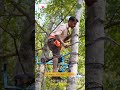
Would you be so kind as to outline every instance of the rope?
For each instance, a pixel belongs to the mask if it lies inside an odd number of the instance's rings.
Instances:
[[[53,30],[54,31],[62,22],[63,21],[64,21],[67,16],[68,16],[71,11],[75,6],[77,2],[75,3],[74,3],[72,7],[68,12],[62,20],[61,18],[61,20],[58,24]],[[46,31],[41,27],[39,27],[44,31]],[[52,32],[49,34],[50,35]],[[47,32],[45,32],[45,33],[46,33]]]
[[[76,4],[77,3],[73,4],[72,8],[69,10],[69,11],[61,21],[60,23],[59,21],[59,23],[53,30],[53,31],[60,25],[63,20],[67,17]]]

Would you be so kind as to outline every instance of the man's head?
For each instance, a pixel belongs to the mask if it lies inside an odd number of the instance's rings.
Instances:
[[[71,16],[68,21],[68,25],[69,27],[74,28],[76,25],[78,21],[75,17]]]

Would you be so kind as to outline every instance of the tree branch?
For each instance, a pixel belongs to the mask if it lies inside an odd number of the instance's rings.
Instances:
[[[24,17],[24,15],[15,14],[11,14],[9,15],[0,15],[0,17],[19,17],[17,16],[21,17]]]
[[[111,23],[113,20],[116,14],[116,13],[120,13],[118,11],[120,7],[120,6],[116,6],[116,7],[110,19],[107,20],[109,20],[107,24],[106,25],[112,24]],[[108,16],[108,18],[109,18],[109,17]]]
[[[95,40],[94,40],[91,42],[86,43],[85,45],[86,47],[90,46],[94,44],[98,41],[103,40],[107,40],[119,46],[120,46],[120,44],[111,38],[106,36],[104,37],[100,37]]]
[[[48,33],[40,26],[36,20],[35,21],[39,28],[41,28],[48,36]]]
[[[117,25],[120,25],[120,21],[116,21],[118,22],[114,22],[110,24],[105,26],[105,29],[107,29]]]
[[[0,28],[7,33],[14,39],[14,37],[11,33],[6,30],[0,25]]]
[[[31,20],[29,14],[21,8],[19,7],[17,3],[11,0],[10,0],[11,4],[20,12],[25,16],[26,16],[29,22],[31,22]]]
[[[85,82],[82,86],[77,89],[77,90],[81,90],[85,84]]]
[[[0,57],[2,59],[11,57],[16,56],[18,55],[15,53],[11,53],[13,54],[10,53],[8,54],[1,54]]]
[[[17,56],[18,56],[18,59],[22,69],[23,73],[26,74],[25,70],[21,62],[21,60],[18,49],[16,42],[16,40],[14,36],[9,32],[6,30],[0,25],[0,28],[2,28],[2,30],[6,32],[13,38],[14,42],[14,44]]]

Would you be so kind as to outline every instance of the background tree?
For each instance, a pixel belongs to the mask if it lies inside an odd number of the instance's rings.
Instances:
[[[86,50],[85,54],[86,52],[85,63],[85,79],[86,87],[85,85],[86,90],[102,90],[103,86],[103,73],[104,57],[104,40],[101,40],[97,41],[98,38],[103,37],[104,37],[105,33],[104,35],[104,25],[103,21],[104,23],[105,13],[105,1],[103,0],[97,0],[98,1],[91,3],[93,4],[88,5],[89,2],[90,4],[90,0],[86,0],[86,3],[88,7],[86,9],[86,17],[87,15],[86,22],[86,29],[85,33],[86,39],[85,38],[86,46]],[[95,1],[95,0],[91,0],[94,1]]]
[[[44,75],[46,68],[43,64],[39,65],[38,64],[38,68],[36,74],[37,72],[36,77],[36,81],[35,86],[36,84],[36,90],[40,90],[41,89],[45,90],[46,88]],[[40,57],[41,58],[49,58],[49,55],[50,51],[47,45],[47,41],[48,35],[50,32],[54,23],[54,18],[52,17],[46,31],[47,33],[44,38],[45,38],[44,41],[44,47],[42,47],[42,53]],[[36,40],[39,39],[41,39],[37,37],[37,34],[36,36]],[[37,49],[36,52],[37,53],[38,53]],[[37,23],[37,22],[36,21],[36,23]],[[40,25],[40,27],[41,27],[41,26]],[[38,30],[39,32],[39,29]],[[37,33],[37,32],[36,31],[36,33]],[[45,33],[45,32],[44,31],[44,33]],[[41,43],[42,43],[42,42],[41,41]],[[41,60],[41,59],[40,58],[40,60]]]
[[[120,88],[120,82],[119,80],[120,76],[119,71],[120,73],[119,67],[120,69],[119,65],[120,63],[119,59],[120,59],[119,51],[120,53],[120,29],[119,31],[120,25],[120,11],[119,7],[120,9],[119,3],[120,5],[120,1],[118,0],[112,1],[114,0],[110,0],[106,1],[106,13],[105,28],[105,32],[106,36],[110,38],[112,40],[108,41],[108,39],[105,43],[105,62],[104,71],[105,69],[104,74],[104,89],[107,90],[119,90]],[[114,43],[113,42],[113,41],[117,43],[116,44]]]
[[[76,90],[76,78],[78,71],[78,64],[77,66],[78,62],[78,53],[79,45],[78,47],[79,37],[80,21],[82,13],[83,7],[82,9],[83,0],[79,0],[75,1],[77,2],[75,14],[76,19],[77,17],[78,22],[76,26],[72,32],[72,37],[71,42],[73,45],[71,47],[71,51],[76,54],[71,54],[70,61],[70,72],[74,73],[74,76],[70,77],[69,77],[68,81],[68,85],[69,85],[67,88],[67,90]]]
[[[6,60],[7,66],[7,72],[11,80],[11,82],[9,79],[9,84],[12,85],[17,84],[15,85],[21,86],[19,85],[23,86],[23,84],[27,84],[29,81],[29,85],[32,81],[34,82],[34,45],[34,1],[29,2],[26,0],[19,2],[21,1],[5,0],[1,0],[0,2],[2,2],[1,7],[3,4],[3,8],[1,9],[5,12],[0,13],[1,22],[0,23],[0,27],[3,33],[2,34],[2,45],[3,51],[0,55],[1,56],[0,59]],[[24,68],[24,71],[23,68],[21,70],[21,64]],[[5,63],[3,63],[1,65],[3,70],[3,64]],[[1,82],[3,83],[2,80]],[[28,51],[29,49],[29,53]],[[15,65],[16,63],[16,67]],[[15,82],[16,80],[16,84]],[[26,12],[27,11],[29,12]],[[3,76],[3,73],[2,74]]]
[[[3,52],[3,50],[2,47],[3,49],[2,42],[2,34],[3,32],[1,27],[0,29],[0,56]],[[4,8],[3,4],[3,0],[1,0],[0,3],[0,9],[1,11],[0,16],[3,12],[3,6]],[[0,72],[1,73],[2,73],[2,65],[0,64],[0,69],[1,67]],[[0,87],[3,87],[1,86],[2,82],[0,82]],[[1,63],[3,62],[1,61],[2,59],[0,59],[0,63]],[[0,77],[2,77],[2,75],[0,73]],[[0,81],[2,81],[2,78],[0,78]],[[0,22],[2,19],[3,18],[0,18]]]

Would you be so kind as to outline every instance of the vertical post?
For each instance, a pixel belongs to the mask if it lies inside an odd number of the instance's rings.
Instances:
[[[4,87],[5,87],[9,86],[7,84],[7,72],[6,67],[7,69],[7,65],[8,64],[4,63],[4,78],[3,76],[4,80]]]

